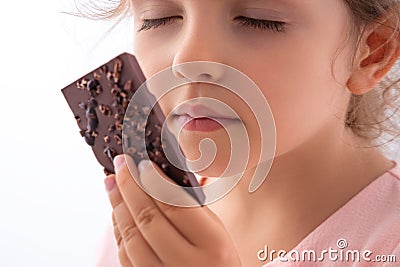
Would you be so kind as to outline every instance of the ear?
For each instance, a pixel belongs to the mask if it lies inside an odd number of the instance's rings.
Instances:
[[[360,43],[356,58],[353,66],[352,73],[346,84],[351,93],[357,95],[362,95],[372,90],[380,82],[393,66],[400,55],[400,34],[398,30],[395,31],[396,24],[387,19],[379,21],[365,31]]]

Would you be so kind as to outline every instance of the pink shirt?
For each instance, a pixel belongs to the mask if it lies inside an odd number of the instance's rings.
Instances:
[[[396,166],[376,179],[315,229],[291,251],[287,253],[285,259],[278,258],[277,251],[273,256],[273,261],[264,265],[265,267],[286,266],[400,266],[400,165],[396,162]],[[111,230],[106,237],[106,245],[101,253],[102,257],[99,260],[98,267],[120,267],[117,255],[117,248]],[[269,251],[264,247],[264,252],[259,255],[261,266],[266,255],[271,259]]]
[[[287,255],[287,261],[281,261],[276,255],[274,260],[263,266],[267,267],[286,266],[400,266],[400,165],[396,163],[396,166],[376,179],[322,223],[292,250]],[[317,261],[314,261],[313,251],[315,253]],[[319,262],[318,258],[324,260]],[[323,250],[327,251],[322,254]]]

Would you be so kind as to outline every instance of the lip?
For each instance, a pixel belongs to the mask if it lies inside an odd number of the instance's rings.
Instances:
[[[175,115],[180,116],[184,116],[186,115],[192,118],[204,117],[218,119],[229,119],[236,120],[239,118],[221,114],[218,112],[210,108],[200,104],[189,104],[185,103],[183,104],[178,106],[174,112]]]
[[[222,115],[209,108],[202,105],[191,105],[183,104],[175,110],[174,117],[178,123],[180,129],[184,129],[190,131],[209,132],[224,128],[229,125],[234,123],[241,122],[240,119]]]

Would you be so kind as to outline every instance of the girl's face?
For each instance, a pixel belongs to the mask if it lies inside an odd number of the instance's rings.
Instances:
[[[209,61],[222,63],[231,66],[245,74],[255,82],[266,98],[274,116],[277,136],[276,157],[291,152],[302,144],[328,130],[338,129],[345,111],[349,94],[344,85],[350,74],[348,63],[350,56],[350,48],[345,48],[336,59],[333,71],[337,80],[332,77],[331,64],[336,54],[345,42],[350,23],[350,14],[343,0],[149,0],[133,0],[135,24],[134,52],[147,78],[166,68],[182,63],[194,61]],[[198,97],[208,97],[224,101],[239,114],[249,134],[251,148],[250,165],[255,164],[260,143],[259,132],[254,118],[244,102],[222,88],[204,83],[194,83],[171,91],[159,102],[164,112],[168,114],[183,101]],[[196,159],[199,155],[198,147],[199,141],[207,137],[212,138],[217,146],[218,152],[214,163],[201,175],[216,176],[225,167],[229,158],[229,138],[223,128],[206,131],[197,131],[195,127],[181,130],[180,137],[181,147],[189,159]],[[212,69],[204,69],[190,75],[207,74],[212,78],[222,74]],[[176,75],[189,75],[183,72]]]

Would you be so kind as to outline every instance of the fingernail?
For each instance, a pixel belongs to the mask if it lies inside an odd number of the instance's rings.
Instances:
[[[149,160],[143,160],[139,162],[138,167],[139,174],[143,172],[145,169],[149,168],[149,167],[151,164]]]
[[[107,192],[109,192],[115,188],[116,182],[114,177],[107,177],[107,179],[106,177],[104,181],[105,187]]]
[[[125,159],[124,155],[118,155],[114,158],[113,162],[115,170],[116,171],[118,171],[125,163]]]

